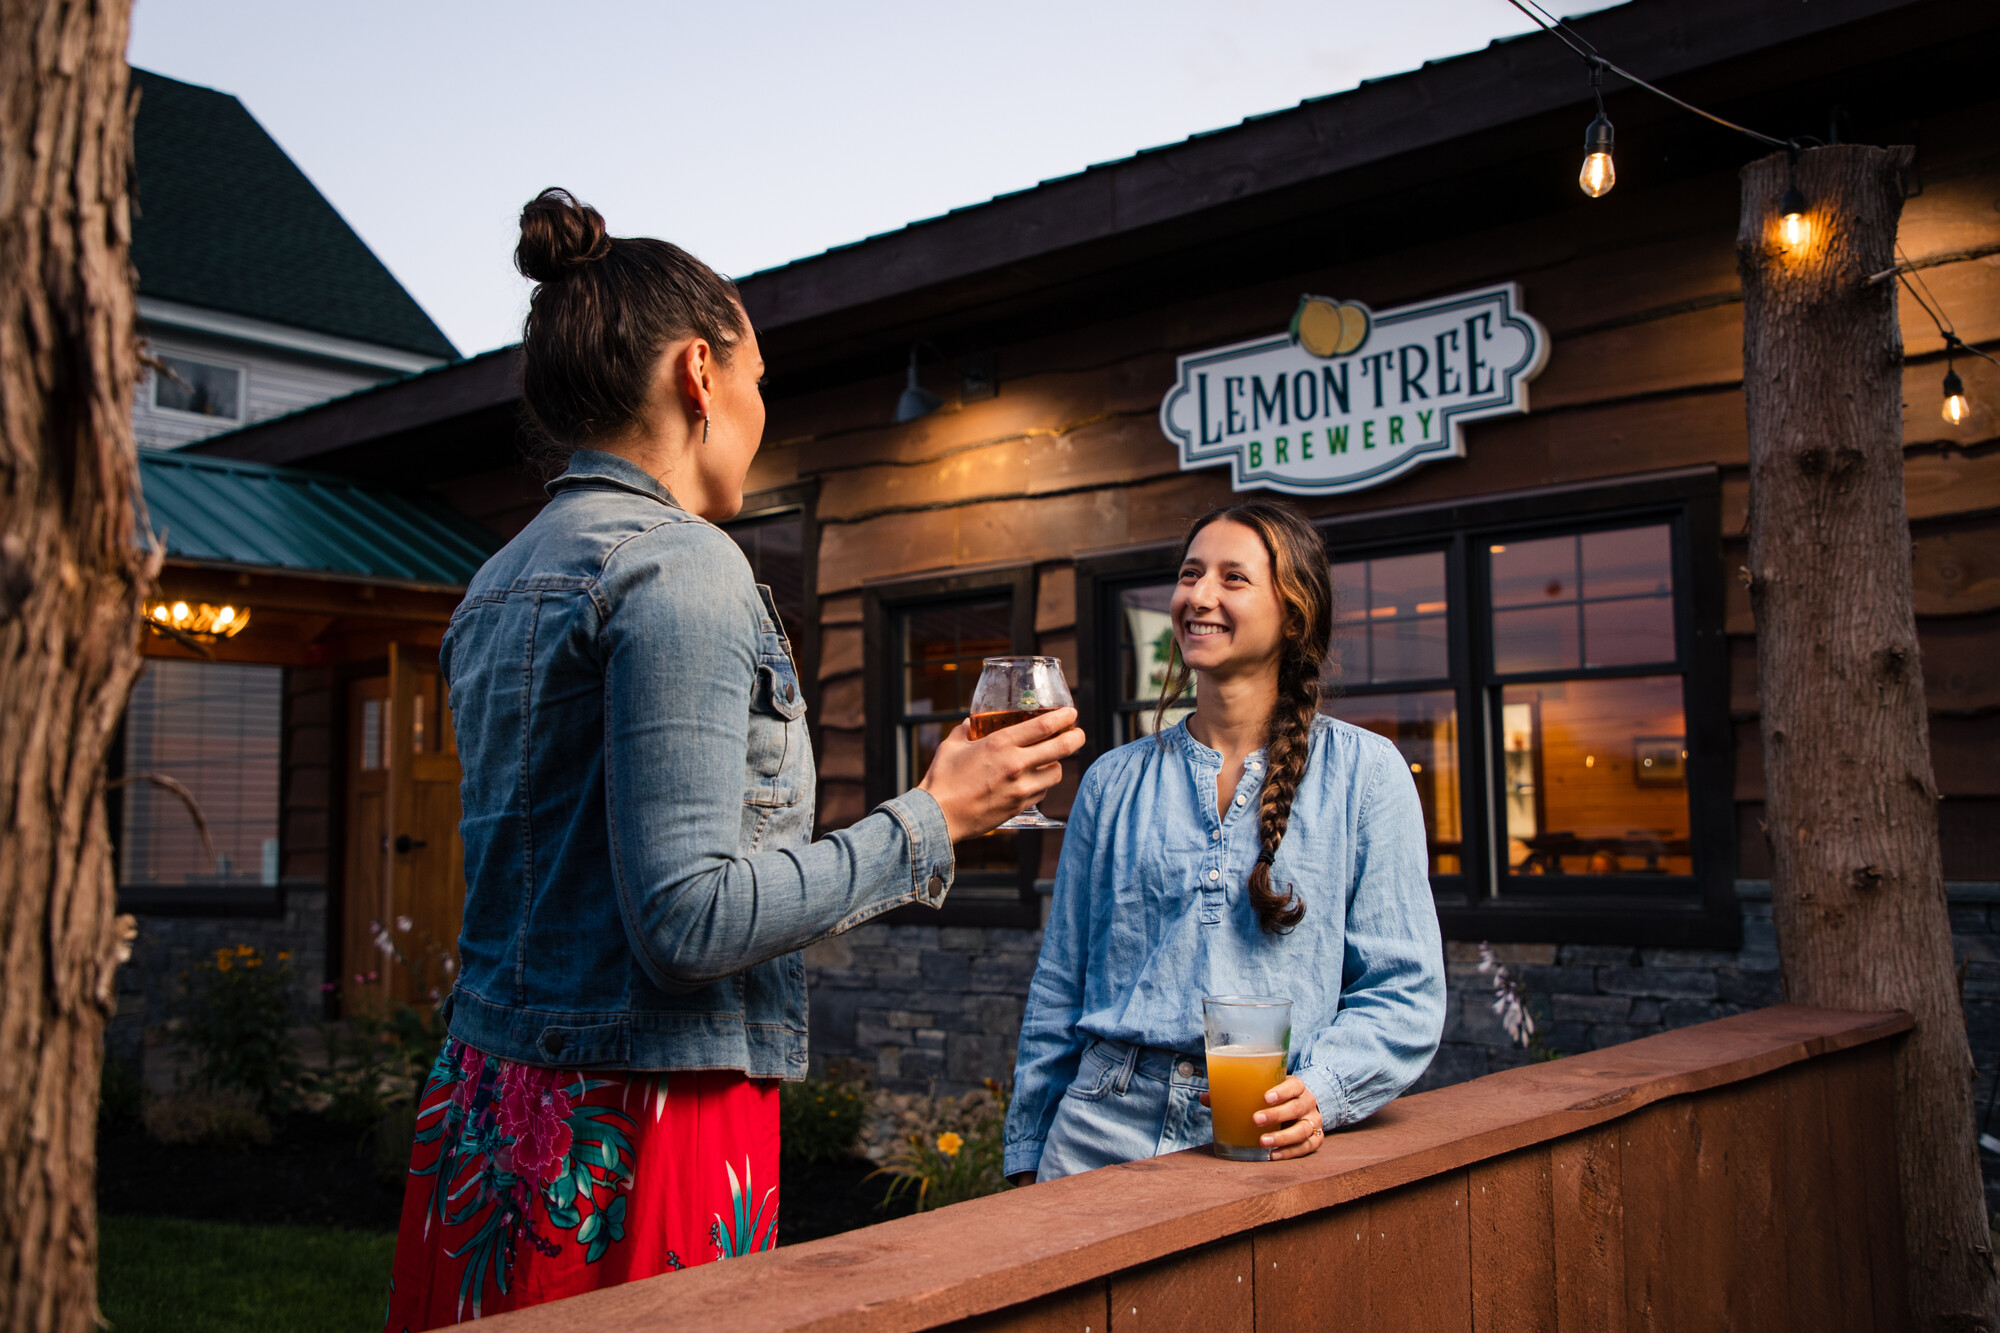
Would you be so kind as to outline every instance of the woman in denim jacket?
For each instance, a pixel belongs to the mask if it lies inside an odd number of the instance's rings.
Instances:
[[[536,282],[522,350],[523,402],[568,461],[541,513],[478,572],[441,648],[461,760],[467,897],[446,1043],[420,1100],[387,1328],[423,1329],[771,1246],[776,1238],[778,1080],[804,1076],[808,1041],[801,946],[907,903],[941,903],[954,875],[953,842],[988,831],[1049,789],[1082,739],[1066,709],[972,743],[961,729],[943,744],[922,784],[839,833],[813,842],[814,773],[799,679],[780,620],[734,541],[713,524],[735,515],[764,424],[757,339],[730,283],[672,244],[606,236],[602,217],[560,191],[546,191],[525,208],[516,264]]]
[[[1014,1179],[1047,1179],[1210,1142],[1201,997],[1222,994],[1279,995],[1293,1000],[1289,1076],[1266,1093],[1261,1141],[1275,1159],[1316,1152],[1326,1132],[1369,1116],[1423,1073],[1441,1038],[1445,995],[1442,948],[1429,884],[1423,816],[1406,763],[1390,741],[1318,713],[1334,602],[1323,542],[1290,506],[1257,501],[1216,510],[1195,522],[1184,544],[1171,608],[1173,651],[1156,725],[1194,675],[1195,711],[1182,722],[1108,753],[1088,770],[1071,809],[1039,963],[1030,987],[1006,1132],[1005,1169]]]

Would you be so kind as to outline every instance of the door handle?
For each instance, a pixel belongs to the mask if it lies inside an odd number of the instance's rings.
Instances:
[[[394,850],[400,854],[406,854],[416,849],[420,849],[428,846],[427,840],[413,839],[406,834],[397,836],[394,842]]]

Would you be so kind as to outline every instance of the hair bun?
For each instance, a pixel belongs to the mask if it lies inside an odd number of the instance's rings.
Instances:
[[[520,219],[521,234],[515,255],[516,267],[523,275],[539,283],[555,282],[575,269],[605,256],[611,247],[603,216],[562,188],[545,189],[523,207]]]

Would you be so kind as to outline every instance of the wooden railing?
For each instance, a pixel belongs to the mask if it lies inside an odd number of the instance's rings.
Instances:
[[[483,1321],[500,1333],[700,1328],[898,1333],[975,1319],[977,1328],[1095,1333],[1345,1330],[1825,1330],[1898,1329],[1906,1324],[1890,1054],[1908,1017],[1780,1006],[1402,1099],[1305,1160],[1237,1165],[1195,1150],[1089,1173],[746,1258],[717,1263]]]

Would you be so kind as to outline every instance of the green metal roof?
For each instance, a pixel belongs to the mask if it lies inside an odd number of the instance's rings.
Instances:
[[[236,97],[135,68],[131,80],[141,96],[133,134],[137,188],[131,253],[143,295],[447,359],[457,358],[456,349],[384,265]]]
[[[497,537],[439,504],[335,476],[244,461],[159,451],[140,451],[140,478],[152,528],[163,538],[170,560],[245,567],[271,572],[460,589],[500,544]]]

